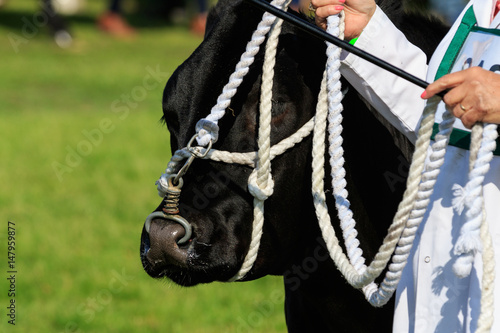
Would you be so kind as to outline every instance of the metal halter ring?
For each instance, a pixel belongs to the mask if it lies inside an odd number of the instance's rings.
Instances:
[[[199,147],[192,147],[192,145],[198,134],[195,134],[190,140],[188,143],[186,148],[188,149],[191,154],[191,155],[195,155],[195,157],[202,158],[206,157],[212,147],[212,140],[210,140],[207,147],[205,152],[203,154],[199,152]]]
[[[210,140],[208,146],[203,154],[200,151],[200,147],[192,147],[192,145],[194,141],[198,135],[196,133],[190,140],[187,145],[187,149],[190,153],[191,155],[187,160],[183,166],[175,176],[174,180],[173,181],[174,184],[178,184],[181,179],[181,178],[187,171],[194,160],[196,158],[205,158],[208,154],[212,147],[212,140]]]

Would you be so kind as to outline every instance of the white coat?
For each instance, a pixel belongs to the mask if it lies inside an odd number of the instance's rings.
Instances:
[[[468,179],[469,150],[449,146],[424,219],[419,229],[412,251],[396,293],[394,332],[442,333],[447,332],[472,332],[476,330],[480,307],[479,302],[481,293],[482,261],[480,254],[476,255],[470,276],[462,279],[456,277],[451,268],[456,258],[453,249],[459,234],[463,216],[453,209],[451,201],[453,197],[452,185],[458,184],[464,187]],[[341,69],[343,76],[393,125],[405,134],[413,143],[416,139],[416,132],[425,103],[420,97],[422,89],[351,54],[344,53]],[[429,82],[433,81],[438,67],[465,11],[461,15],[438,47],[427,68],[425,54],[406,39],[378,7],[376,13],[356,42],[356,46],[373,54]],[[500,332],[500,156],[494,156],[484,182],[485,208],[497,260],[496,267],[494,321],[492,332]],[[500,14],[491,22],[494,0],[474,0],[465,7],[473,6],[478,26],[499,29]],[[497,59],[500,65],[500,53],[489,56]],[[465,129],[457,119],[455,127]],[[444,110],[444,105],[439,105],[438,114]]]

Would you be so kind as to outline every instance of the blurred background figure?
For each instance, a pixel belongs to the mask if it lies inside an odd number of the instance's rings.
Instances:
[[[427,12],[431,12],[439,16],[447,23],[451,25],[455,20],[458,16],[468,1],[464,0],[403,0],[404,7],[409,10],[414,11]]]
[[[62,48],[69,48],[73,43],[73,38],[71,32],[70,34],[69,26],[63,16],[64,15],[73,15],[83,8],[84,0],[39,0],[40,10],[37,15],[46,21],[41,25],[46,25],[56,44]],[[8,0],[0,0],[0,8],[2,8],[8,4]],[[31,23],[32,27],[33,23]]]
[[[73,13],[79,8],[79,0],[43,0],[41,3],[41,10],[46,13],[48,21],[47,24],[56,44],[62,48],[67,48],[71,46],[73,42],[73,40],[66,22],[60,14]]]
[[[208,1],[206,0],[196,0],[197,13],[196,14],[191,21],[190,26],[191,32],[198,35],[204,35],[205,31],[207,17],[208,9]]]
[[[85,5],[85,1],[83,0],[50,0],[56,12],[62,15],[74,15],[76,14],[83,9]]]
[[[130,37],[136,34],[135,29],[128,24],[126,20],[122,16],[122,10],[121,6],[122,2],[121,0],[112,0],[109,2],[108,9],[102,15],[98,17],[97,21],[97,25],[99,29],[105,32],[118,37]]]
[[[443,17],[448,24],[452,24],[457,18],[463,9],[466,4],[466,0],[430,0],[430,9],[436,12]]]
[[[289,7],[293,9],[293,10],[300,11],[300,10],[305,13],[307,14],[309,12],[308,8],[310,1],[308,0],[292,0]]]

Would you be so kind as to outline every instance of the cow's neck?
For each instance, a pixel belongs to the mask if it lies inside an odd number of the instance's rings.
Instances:
[[[379,323],[377,329],[383,332],[390,332],[392,328],[393,300],[381,308],[374,308],[365,300],[362,292],[349,286],[336,268],[331,260],[324,260],[326,249],[311,249],[310,253],[292,268],[296,274],[284,277],[285,285],[285,309],[287,324],[289,332],[373,332],[373,323]],[[318,266],[313,265],[315,260]]]

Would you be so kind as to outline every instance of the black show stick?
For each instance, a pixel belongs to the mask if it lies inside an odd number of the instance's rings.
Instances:
[[[371,63],[425,89],[429,84],[429,83],[377,57],[354,46],[343,40],[328,33],[315,25],[308,22],[290,13],[284,11],[272,5],[264,0],[245,0],[248,2],[262,10],[270,13],[281,19],[294,25],[315,37],[333,44],[338,47],[350,52]],[[443,97],[448,91],[442,91],[436,95]]]

